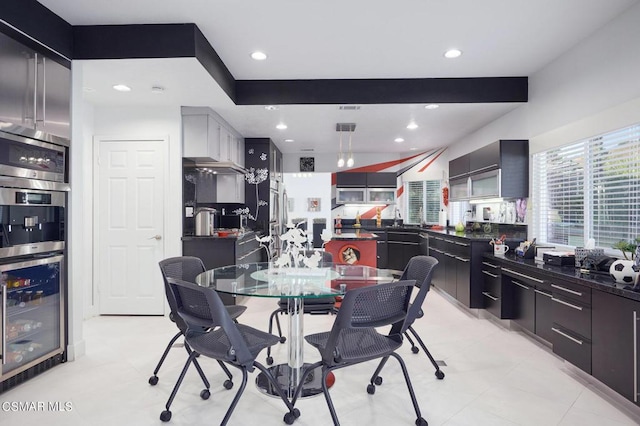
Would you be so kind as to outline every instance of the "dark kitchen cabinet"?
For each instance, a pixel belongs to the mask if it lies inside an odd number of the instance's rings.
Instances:
[[[591,370],[591,327],[592,323],[591,310],[591,289],[585,286],[568,282],[555,278],[551,281],[552,295],[552,301],[553,335],[552,340],[553,352],[590,374]]]
[[[367,186],[367,173],[363,172],[340,172],[336,174],[336,188],[347,188],[351,187],[364,188]]]
[[[550,286],[547,281],[541,285],[537,285],[535,291],[535,334],[546,341],[551,343],[553,334],[552,327],[553,327],[552,308],[552,294]]]
[[[449,162],[449,179],[452,179],[458,177],[464,176],[468,174],[470,170],[470,158],[471,158],[470,154],[466,154]]]
[[[469,160],[469,171],[472,172],[485,171],[500,168],[500,142],[498,141],[485,146],[479,149],[474,151]]]
[[[419,233],[405,230],[401,231],[397,231],[387,230],[388,269],[400,270],[404,270],[407,264],[412,257],[420,254]]]
[[[269,223],[281,220],[281,217],[270,217],[271,214],[275,212],[271,205],[272,202],[278,202],[277,197],[272,197],[272,189],[276,192],[275,188],[279,187],[278,178],[281,174],[277,167],[282,167],[282,163],[279,158],[283,155],[270,138],[245,138],[244,147],[244,156],[245,168],[250,171],[253,167],[255,175],[260,171],[268,170],[268,178],[256,184],[245,180],[244,184],[245,204],[250,207],[251,212],[259,219],[256,221],[248,218],[248,224],[251,229],[258,229],[269,233]],[[281,214],[281,210],[276,213]],[[253,212],[257,209],[257,213]]]
[[[384,269],[389,269],[388,262],[388,253],[387,244],[386,240],[379,240],[376,242],[377,250],[377,268]]]
[[[511,286],[513,305],[513,320],[523,328],[533,333],[535,332],[535,300],[536,302],[534,287],[527,285],[520,280],[503,275],[503,285]]]
[[[485,309],[498,318],[503,319],[508,319],[512,317],[511,309],[513,304],[502,302],[506,298],[508,301],[511,297],[509,292],[512,287],[505,287],[503,292],[501,269],[498,264],[488,261],[482,261],[483,288],[482,294],[483,298],[483,305]]]
[[[372,188],[396,188],[397,184],[397,174],[394,172],[379,172],[377,173],[366,173],[366,183],[367,187]]]
[[[638,345],[638,328],[640,328],[640,302],[597,290],[593,290],[592,301],[592,375],[637,405],[640,397],[638,392],[639,368],[637,354],[640,349]]]

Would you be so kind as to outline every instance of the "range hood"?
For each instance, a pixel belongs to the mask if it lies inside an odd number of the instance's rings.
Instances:
[[[225,162],[221,161],[216,161],[212,159],[208,158],[187,158],[193,162],[190,166],[204,171],[208,171],[212,172],[216,174],[227,174],[244,175],[248,172],[245,168],[236,163],[228,161]]]

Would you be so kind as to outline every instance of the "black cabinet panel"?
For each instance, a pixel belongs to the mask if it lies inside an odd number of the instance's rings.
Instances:
[[[470,172],[479,171],[486,171],[498,168],[500,167],[500,142],[498,141],[474,151],[469,160],[470,165],[469,168]]]
[[[531,332],[535,332],[535,319],[536,315],[535,306],[536,299],[535,294],[534,287],[526,284],[514,278],[508,278],[503,281],[503,285],[510,285],[513,296],[513,320],[523,328]]]
[[[551,329],[553,324],[552,311],[552,301],[551,299],[552,295],[550,291],[544,288],[539,288],[535,290],[535,334],[548,342],[552,342],[552,331]]]
[[[378,173],[366,173],[366,183],[367,187],[374,188],[396,188],[397,182],[397,174],[394,172],[380,172]]]
[[[574,332],[554,323],[552,328],[553,336],[552,340],[553,348],[553,352],[582,370],[590,374],[591,372],[591,342],[584,337],[579,335]]]
[[[466,154],[449,162],[449,180],[457,176],[468,174],[470,170],[470,155]]]
[[[626,398],[638,404],[636,400],[640,395],[636,395],[638,391],[635,387],[637,383],[639,365],[634,365],[634,354],[639,350],[637,333],[640,326],[640,302],[635,301],[599,291],[594,289],[592,302],[593,316],[592,343],[592,375]]]
[[[378,240],[376,243],[377,247],[377,268],[388,269],[388,255],[387,242]]]
[[[357,187],[362,188],[366,187],[367,183],[367,173],[363,172],[339,172],[336,176],[336,187],[340,188],[343,187]]]
[[[470,260],[461,256],[455,258],[456,278],[456,299],[469,308],[471,304]]]

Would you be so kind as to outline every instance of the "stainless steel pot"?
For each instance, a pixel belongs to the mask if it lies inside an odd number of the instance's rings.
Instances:
[[[196,211],[195,218],[195,236],[213,236],[215,229],[215,216],[216,210],[211,208],[201,208]]]

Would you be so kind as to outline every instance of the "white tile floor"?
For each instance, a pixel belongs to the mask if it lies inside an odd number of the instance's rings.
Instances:
[[[416,323],[416,328],[436,358],[447,362],[445,380],[437,380],[427,359],[423,354],[412,355],[407,344],[400,352],[407,363],[423,414],[431,426],[504,425],[640,425],[640,411],[599,390],[599,386],[552,354],[548,349],[517,332],[510,331],[488,320],[475,318],[454,306],[433,290],[425,301],[425,316]],[[159,374],[160,382],[153,388],[147,381],[165,345],[176,330],[174,325],[165,317],[96,317],[85,322],[87,354],[78,360],[57,367],[5,393],[0,395],[0,422],[3,426],[58,425],[160,425],[159,416],[186,357],[184,349],[174,348]],[[383,372],[384,382],[373,396],[366,394],[366,384],[376,364],[369,363],[336,372],[337,381],[331,392],[342,425],[413,425],[415,417],[399,367],[391,360]],[[190,370],[172,408],[172,425],[190,425],[219,424],[234,394],[222,388],[223,376],[217,364],[201,357],[201,363],[211,382],[212,397],[205,402],[198,397],[202,384],[194,369]],[[260,394],[251,380],[230,421],[234,425],[281,425],[285,408],[281,401]],[[331,424],[324,397],[301,400],[298,406],[302,414],[295,424],[301,426]],[[17,412],[4,410],[5,402],[18,401],[71,402],[73,410],[65,412]],[[275,300],[255,298],[247,301],[249,309],[241,318],[242,322],[265,329],[268,315],[275,307]],[[305,316],[305,334],[328,329],[333,316]],[[277,345],[274,354],[276,361],[285,361],[285,345]],[[311,347],[305,352],[306,360],[317,360],[317,354]]]

